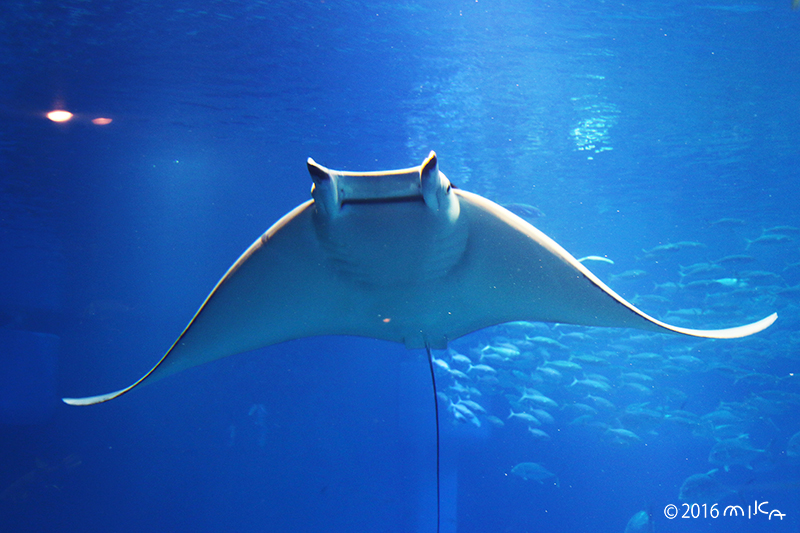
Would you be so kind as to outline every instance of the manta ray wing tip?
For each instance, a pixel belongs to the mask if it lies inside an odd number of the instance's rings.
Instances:
[[[62,398],[62,400],[65,404],[77,406],[82,406],[98,404],[108,401],[117,397],[128,391],[131,388],[127,388],[114,392],[95,396],[80,398]]]
[[[717,339],[730,339],[746,337],[760,332],[768,328],[779,318],[777,312],[772,314],[758,321],[745,325],[737,327],[715,330],[683,330],[676,328],[673,330],[683,333],[688,333],[689,335]]]

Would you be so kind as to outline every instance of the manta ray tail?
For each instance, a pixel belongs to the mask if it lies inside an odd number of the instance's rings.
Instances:
[[[440,437],[439,418],[438,397],[431,349],[429,345],[426,345],[426,349],[431,377],[433,389],[435,411],[436,433],[436,482],[437,504],[437,524],[436,531],[439,533],[440,529],[440,512],[441,508],[440,487]]]

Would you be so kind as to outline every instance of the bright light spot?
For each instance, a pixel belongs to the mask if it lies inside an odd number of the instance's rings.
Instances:
[[[92,123],[96,125],[107,125],[111,123],[113,119],[109,118],[100,117],[92,119]]]
[[[382,321],[385,323],[389,323],[391,320],[391,318],[384,318]]]
[[[70,120],[73,116],[73,114],[65,110],[54,110],[47,113],[47,118],[54,122],[65,122]]]

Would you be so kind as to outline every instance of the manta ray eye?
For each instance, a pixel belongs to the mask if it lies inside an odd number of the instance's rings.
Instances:
[[[446,194],[449,194],[451,190],[451,186],[449,183],[446,189]]]

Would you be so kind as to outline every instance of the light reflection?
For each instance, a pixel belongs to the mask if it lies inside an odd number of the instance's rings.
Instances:
[[[57,123],[64,123],[73,120],[80,122],[85,122],[88,118],[84,115],[76,115],[61,108],[57,108],[48,112],[44,115],[50,120]],[[90,119],[91,123],[98,126],[104,126],[112,123],[114,119],[107,117],[101,117],[103,116]]]
[[[577,150],[598,153],[613,150],[611,143],[610,130],[616,125],[620,112],[615,104],[607,102],[604,98],[597,95],[588,94],[581,97],[572,98],[578,112],[582,117],[576,127],[570,132],[576,146]],[[593,159],[590,155],[588,159]]]
[[[73,114],[71,112],[64,110],[58,109],[49,112],[46,114],[47,118],[54,122],[60,123],[69,121],[73,118]]]

